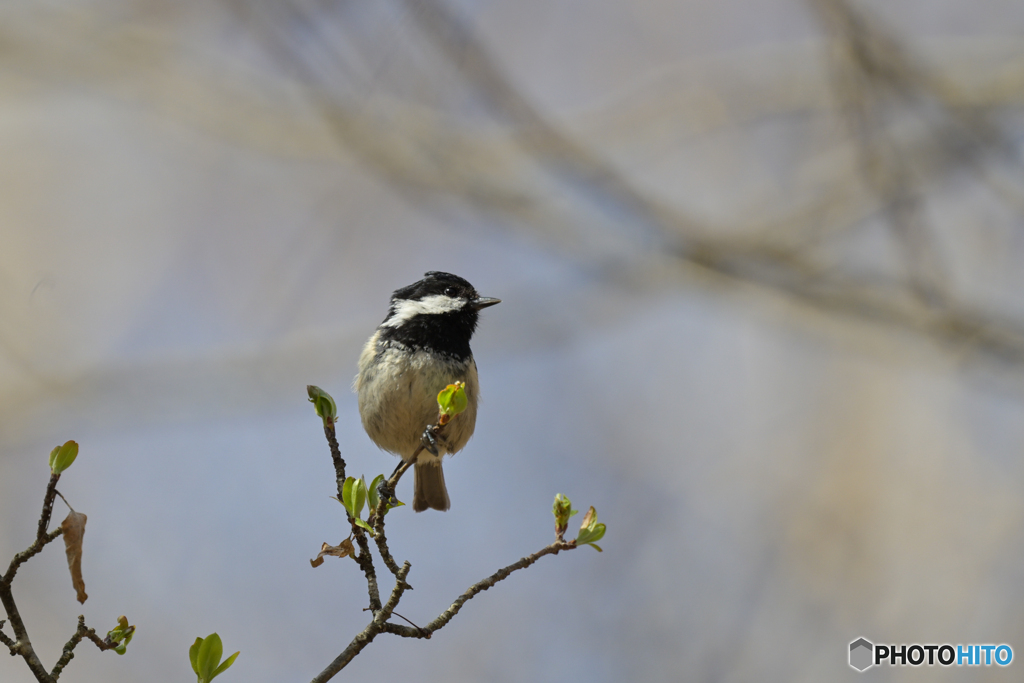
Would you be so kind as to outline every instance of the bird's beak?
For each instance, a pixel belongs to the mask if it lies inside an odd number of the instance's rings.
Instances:
[[[471,306],[476,310],[491,306],[500,303],[500,299],[488,297],[478,297],[471,302]]]

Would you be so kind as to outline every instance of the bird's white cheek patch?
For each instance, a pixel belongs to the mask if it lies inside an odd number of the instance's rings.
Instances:
[[[398,327],[418,315],[425,314],[440,314],[460,310],[466,304],[464,300],[443,295],[432,295],[419,300],[402,300],[397,302],[394,313],[381,327]]]

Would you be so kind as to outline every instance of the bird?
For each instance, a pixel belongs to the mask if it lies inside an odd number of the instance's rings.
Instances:
[[[456,453],[464,447],[474,432],[479,398],[478,372],[470,345],[482,309],[500,303],[500,299],[480,296],[468,281],[451,273],[429,270],[421,280],[392,292],[386,317],[365,344],[358,360],[358,373],[354,381],[362,425],[370,439],[381,449],[398,455],[407,463],[420,451],[414,466],[414,486],[413,509],[417,512],[431,509],[446,511],[451,507],[442,467],[443,455]],[[434,436],[432,445],[423,449],[426,429],[438,420],[437,394],[448,385],[463,381],[468,407],[448,423],[444,431]]]

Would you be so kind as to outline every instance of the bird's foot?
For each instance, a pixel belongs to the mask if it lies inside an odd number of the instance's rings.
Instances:
[[[394,488],[390,487],[387,480],[384,480],[378,485],[377,490],[379,497],[379,499],[385,501],[388,507],[394,507],[400,503],[395,496]]]
[[[439,455],[437,435],[437,427],[433,425],[428,425],[424,431],[421,440],[421,446],[435,456]]]

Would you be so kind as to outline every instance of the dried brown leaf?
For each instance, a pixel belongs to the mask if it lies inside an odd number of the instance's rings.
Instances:
[[[346,539],[337,546],[332,546],[323,542],[321,551],[315,559],[310,560],[311,566],[315,568],[323,564],[325,556],[335,556],[340,557],[353,556],[354,552],[354,548],[351,539]]]
[[[62,523],[61,527],[65,544],[67,560],[78,601],[83,604],[88,597],[85,591],[85,586],[81,571],[81,563],[84,534],[87,516],[82,513],[71,511]]]

